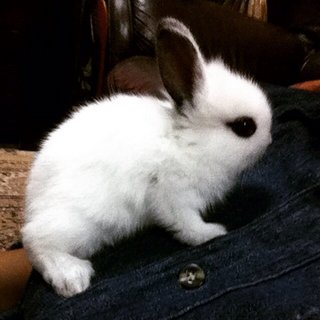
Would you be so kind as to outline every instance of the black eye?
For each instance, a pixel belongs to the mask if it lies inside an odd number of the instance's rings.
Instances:
[[[228,126],[232,129],[234,133],[241,137],[247,138],[251,136],[255,133],[257,127],[255,122],[252,118],[248,117],[240,117],[231,122],[228,122],[227,125]]]

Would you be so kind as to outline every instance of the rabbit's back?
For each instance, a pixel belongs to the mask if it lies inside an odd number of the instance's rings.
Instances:
[[[171,127],[170,118],[168,114],[172,111],[166,107],[167,103],[151,97],[141,97],[126,95],[118,95],[110,99],[106,99],[92,103],[84,107],[73,113],[70,117],[48,136],[43,145],[39,157],[42,154],[52,153],[52,159],[68,156],[75,158],[79,161],[79,156],[91,156],[96,159],[100,156],[104,158],[109,152],[112,152],[113,157],[124,152],[137,151],[139,148],[147,150],[149,146],[154,146],[158,138],[166,136]]]

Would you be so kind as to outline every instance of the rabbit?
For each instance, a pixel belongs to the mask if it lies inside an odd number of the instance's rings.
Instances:
[[[203,220],[202,213],[208,204],[213,204],[223,199],[225,195],[235,184],[240,173],[259,159],[272,141],[271,134],[272,113],[268,99],[262,90],[254,81],[232,71],[219,59],[205,60],[194,37],[186,25],[172,17],[167,17],[160,20],[157,28],[155,41],[157,62],[167,99],[160,99],[150,96],[119,94],[89,103],[76,110],[47,136],[35,158],[27,182],[25,223],[22,229],[23,244],[34,267],[60,296],[70,297],[87,289],[95,272],[89,258],[104,245],[111,245],[141,229],[155,224],[170,231],[176,239],[189,245],[196,246],[227,233],[225,226],[217,223],[208,223]]]

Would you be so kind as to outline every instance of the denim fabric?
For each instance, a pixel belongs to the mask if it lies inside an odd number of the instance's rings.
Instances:
[[[282,88],[267,86],[267,91],[274,108],[273,142],[259,163],[243,174],[237,185],[224,202],[214,208],[208,208],[207,220],[224,222],[230,230],[229,234],[197,247],[188,247],[175,241],[164,230],[152,229],[125,241],[113,248],[107,248],[93,258],[96,274],[92,286],[85,292],[69,299],[59,298],[35,271],[32,275],[21,309],[25,319],[39,320],[44,319],[118,319],[132,320],[137,319],[260,319],[292,319],[303,320],[320,319],[320,124],[320,95]],[[178,283],[179,270],[189,263],[197,263],[206,273],[205,283],[200,288],[185,290]]]

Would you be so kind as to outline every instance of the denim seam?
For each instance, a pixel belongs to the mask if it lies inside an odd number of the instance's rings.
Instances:
[[[232,233],[235,234],[242,232],[247,229],[250,228],[251,231],[258,231],[265,227],[264,226],[264,225],[259,223],[262,221],[263,222],[266,218],[268,216],[288,205],[297,200],[302,196],[309,193],[311,191],[316,188],[320,186],[320,183],[316,183],[310,187],[304,189],[295,194],[285,201],[280,204],[275,208],[263,214],[262,216],[258,217],[253,221],[242,227],[238,229],[233,231]],[[202,257],[207,255],[208,254],[204,254]],[[207,244],[204,245],[208,245],[208,242]],[[197,247],[200,248],[201,246]],[[211,248],[208,249],[211,250]],[[210,242],[209,245],[210,247]]]
[[[300,196],[307,194],[315,188],[320,186],[320,183],[317,183],[313,185],[300,191],[285,201],[280,204],[280,205],[265,213],[263,216],[268,215],[273,213],[277,210],[281,209],[292,202],[299,198],[300,198]]]
[[[222,292],[201,301],[199,301],[193,305],[186,308],[182,309],[175,314],[160,319],[165,320],[176,319],[180,317],[198,307],[200,307],[213,301],[218,299],[223,296],[241,289],[252,287],[258,284],[270,281],[270,280],[274,280],[287,274],[298,269],[299,269],[320,259],[320,252],[312,256],[293,266],[291,266],[273,275],[251,282],[232,287],[230,287]]]

